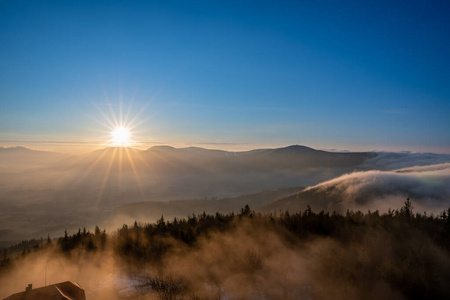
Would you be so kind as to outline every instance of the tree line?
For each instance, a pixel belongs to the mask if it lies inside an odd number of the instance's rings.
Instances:
[[[321,237],[330,239],[349,249],[349,253],[355,249],[364,248],[366,258],[351,257],[344,253],[329,262],[334,276],[346,278],[355,285],[362,284],[362,277],[366,280],[382,279],[411,299],[436,298],[444,298],[450,295],[448,284],[450,277],[450,271],[445,269],[450,258],[450,208],[437,215],[422,213],[414,213],[412,202],[408,198],[400,209],[391,209],[387,212],[371,211],[365,212],[348,210],[344,213],[323,211],[313,212],[309,206],[302,212],[287,212],[259,213],[254,211],[247,205],[238,212],[209,214],[191,214],[186,218],[167,220],[163,216],[153,223],[140,223],[136,221],[130,226],[125,224],[114,232],[108,233],[97,226],[93,233],[84,228],[73,234],[68,234],[66,230],[63,236],[57,239],[46,239],[26,241],[12,247],[3,249],[0,261],[0,273],[14,266],[14,261],[33,252],[51,248],[70,257],[74,251],[99,252],[112,249],[115,254],[130,265],[137,265],[144,263],[159,264],[172,249],[181,245],[189,249],[197,246],[199,239],[207,239],[212,234],[233,232],[243,224],[248,226],[274,232],[287,244],[294,248],[301,244]],[[383,243],[388,243],[393,254],[390,260],[375,259],[383,248]],[[445,254],[445,264],[432,255],[434,247]],[[158,279],[148,280],[149,284],[155,283],[154,291],[167,286]],[[23,248],[20,255],[13,257],[7,252]],[[371,235],[375,236],[374,247],[365,244]],[[381,238],[376,238],[376,233],[385,233],[389,240],[385,241]],[[261,263],[258,257],[252,265],[258,267]],[[340,259],[351,262],[344,265]]]

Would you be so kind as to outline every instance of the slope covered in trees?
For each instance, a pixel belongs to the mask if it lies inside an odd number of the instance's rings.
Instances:
[[[26,268],[29,256],[46,257],[47,265],[52,259],[77,264],[79,273],[71,274],[82,279],[90,269],[85,266],[86,261],[92,262],[88,266],[97,265],[95,270],[105,278],[111,270],[102,270],[101,259],[118,265],[119,273],[134,280],[127,292],[116,291],[115,296],[119,299],[133,298],[154,299],[294,299],[303,298],[328,299],[331,293],[335,299],[400,299],[449,298],[450,291],[450,208],[437,216],[414,213],[412,204],[408,199],[402,208],[381,214],[377,211],[372,212],[348,211],[344,214],[323,211],[315,212],[308,207],[303,211],[296,213],[254,213],[247,205],[238,213],[192,215],[184,219],[165,220],[162,216],[156,223],[124,225],[116,231],[108,234],[98,228],[92,233],[85,229],[54,240],[48,239],[30,242],[32,249],[26,250],[27,242],[5,250],[1,260],[1,280],[7,282],[22,268]],[[86,277],[85,282],[79,282],[83,287],[92,284]]]

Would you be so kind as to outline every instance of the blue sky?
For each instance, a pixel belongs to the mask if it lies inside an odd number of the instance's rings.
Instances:
[[[111,112],[130,111],[131,118],[140,112],[134,138],[144,148],[155,144],[230,149],[245,149],[301,144],[323,149],[432,151],[450,153],[450,1],[121,1],[0,1],[0,145],[23,145],[68,151],[68,147],[101,147],[107,142],[109,129],[102,125]]]

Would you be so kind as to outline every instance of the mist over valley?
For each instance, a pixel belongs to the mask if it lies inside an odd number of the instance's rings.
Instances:
[[[82,227],[105,226],[112,229],[124,223],[136,220],[154,221],[162,215],[170,218],[183,217],[193,213],[235,212],[247,204],[257,211],[303,210],[308,205],[318,210],[341,211],[352,209],[385,211],[390,207],[401,205],[407,197],[415,200],[421,211],[438,212],[448,206],[449,185],[448,166],[444,162],[450,162],[450,155],[440,154],[365,152],[326,152],[302,146],[235,152],[197,148],[186,148],[178,149],[167,146],[157,146],[146,150],[119,147],[107,148],[80,155],[71,155],[31,150],[21,147],[0,149],[1,164],[0,175],[0,203],[1,207],[0,238],[1,242],[16,241],[21,239],[60,235],[66,229],[72,232]],[[429,169],[417,167],[429,164]]]
[[[450,299],[450,9],[450,1],[251,1],[181,1],[21,1],[0,1],[0,300],[17,300],[361,300]]]

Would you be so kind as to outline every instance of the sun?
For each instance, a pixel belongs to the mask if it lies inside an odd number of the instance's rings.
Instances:
[[[98,139],[103,140],[99,144],[109,147],[122,147],[126,148],[139,146],[142,142],[142,136],[138,136],[143,132],[136,129],[147,121],[146,119],[139,119],[144,110],[145,106],[135,114],[133,113],[131,104],[124,112],[122,101],[117,104],[112,104],[108,103],[106,104],[109,110],[109,113],[103,110],[100,106],[96,105],[95,106],[104,120],[100,120],[93,117],[94,120],[101,125],[104,129],[99,131],[105,134]]]
[[[130,131],[126,127],[120,126],[121,127],[116,127],[111,133],[112,139],[111,141],[113,146],[117,146],[124,147],[129,146],[131,141],[130,138]]]

